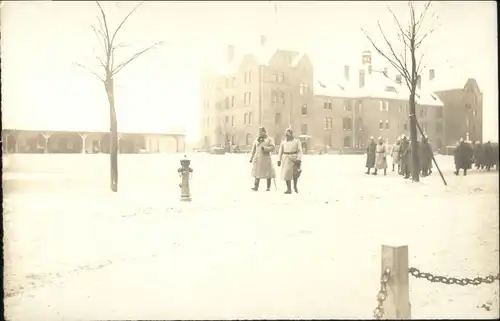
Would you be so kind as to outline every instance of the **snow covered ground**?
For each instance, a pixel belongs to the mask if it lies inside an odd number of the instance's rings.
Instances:
[[[452,157],[441,156],[437,159],[450,186],[445,187],[436,171],[417,185],[392,173],[385,177],[363,175],[364,157],[344,155],[305,156],[299,194],[283,195],[283,182],[277,179],[279,190],[252,192],[248,155],[216,155],[192,154],[192,203],[181,203],[178,173],[180,155],[120,155],[120,193],[108,192],[108,155],[8,155],[9,166],[4,175],[5,309],[8,320],[183,319],[291,318],[371,318],[379,285],[381,245],[409,245],[410,265],[435,274],[462,277],[497,274],[499,269],[498,174],[473,171],[466,177],[452,175]],[[410,277],[412,318],[494,318],[499,316],[498,282],[475,287],[438,284]],[[490,311],[477,307],[489,302],[493,305]]]

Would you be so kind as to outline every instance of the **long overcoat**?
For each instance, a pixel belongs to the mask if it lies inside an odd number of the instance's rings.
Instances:
[[[370,142],[367,148],[366,162],[365,165],[366,168],[373,168],[375,165],[375,158],[376,148],[376,144],[373,140],[372,142]]]
[[[459,143],[454,152],[454,156],[455,164],[457,169],[470,169],[472,164],[473,158],[473,150],[469,143],[462,142],[460,143]]]
[[[432,167],[432,160],[433,154],[432,147],[429,142],[423,140],[420,144],[420,150],[419,154],[420,162],[420,168],[423,169],[431,169]]]
[[[271,153],[274,151],[275,147],[273,140],[269,137],[266,137],[260,141],[256,139],[253,145],[251,154],[252,168],[252,177],[261,179],[266,178],[276,178],[276,172],[274,166],[272,162]]]
[[[375,166],[377,170],[383,169],[387,169],[387,150],[386,145],[382,143],[383,144],[377,144],[376,149]]]
[[[395,164],[399,164],[400,162],[400,150],[401,146],[400,143],[395,143],[397,144],[394,144],[391,151],[392,163]]]
[[[302,149],[302,145],[299,139],[295,138],[292,140],[286,140],[281,143],[279,148],[278,155],[278,159],[281,163],[281,178],[284,180],[292,180],[294,176],[294,172],[296,173],[296,162],[301,160],[303,153]]]

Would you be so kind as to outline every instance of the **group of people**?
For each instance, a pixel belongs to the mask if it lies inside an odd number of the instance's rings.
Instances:
[[[473,144],[461,138],[459,142],[457,142],[454,152],[455,170],[455,175],[459,175],[460,170],[463,169],[463,175],[467,176],[467,170],[472,168],[474,164],[477,170],[483,169],[490,171],[495,166],[497,170],[499,161],[498,154],[498,144],[493,145],[490,141],[483,144],[477,141]]]
[[[392,171],[395,171],[397,166],[397,173],[407,179],[411,178],[412,159],[412,153],[411,142],[404,134],[398,138],[393,146],[389,150],[382,137],[378,137],[378,143],[376,143],[374,138],[370,137],[369,143],[367,149],[365,168],[367,168],[366,174],[378,175],[378,170],[383,170],[384,175],[387,175],[388,162],[387,161],[387,156],[390,155],[392,159]],[[419,165],[420,175],[427,176],[432,173],[432,165],[433,153],[432,148],[426,136],[424,136],[420,142],[417,142],[417,146]]]
[[[259,129],[259,135],[253,144],[250,160],[252,167],[252,175],[254,178],[254,185],[251,189],[254,191],[258,191],[261,179],[266,179],[266,191],[270,191],[272,182],[276,177],[276,173],[274,165],[272,161],[271,154],[275,149],[275,145],[272,139],[268,137],[266,128],[262,125]],[[285,140],[280,145],[278,151],[278,157],[277,166],[281,168],[281,178],[286,182],[286,187],[285,194],[292,194],[292,182],[295,193],[298,193],[298,182],[301,172],[302,145],[299,139],[294,137],[292,128],[288,128],[285,132]]]

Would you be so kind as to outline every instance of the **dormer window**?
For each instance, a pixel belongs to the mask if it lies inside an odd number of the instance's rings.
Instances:
[[[386,92],[394,92],[398,93],[397,92],[396,88],[391,86],[387,86],[385,89]]]

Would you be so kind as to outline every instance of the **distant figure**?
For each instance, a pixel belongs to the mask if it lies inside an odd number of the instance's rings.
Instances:
[[[476,169],[483,169],[485,165],[484,152],[484,146],[478,141],[476,141],[474,145],[473,151],[474,157],[473,155],[474,160],[473,161],[475,165]]]
[[[367,168],[367,172],[364,174],[370,174],[370,172],[371,168],[375,167],[375,160],[376,148],[376,144],[374,138],[372,137],[374,136],[370,137],[369,143],[367,149],[366,160],[365,167]]]
[[[422,176],[429,176],[432,172],[432,165],[433,153],[432,148],[429,142],[428,141],[428,137],[424,136],[420,145],[420,165]]]
[[[265,127],[261,126],[259,129],[259,135],[253,144],[250,161],[253,164],[252,169],[252,175],[254,178],[254,185],[252,188],[253,191],[258,191],[260,182],[260,179],[266,179],[267,183],[266,191],[270,191],[271,184],[271,180],[276,177],[276,173],[271,157],[271,152],[274,152],[275,146],[271,138],[267,137],[267,131]]]
[[[398,138],[393,146],[391,150],[392,164],[392,170],[394,173],[395,169],[395,165],[397,165],[398,173],[400,173],[401,169],[400,159],[399,156],[401,144],[401,142],[400,138]]]
[[[387,173],[387,151],[386,146],[382,137],[378,137],[378,143],[376,147],[375,164],[375,169],[373,175],[377,175],[378,170],[384,170],[384,175],[388,174]]]
[[[468,175],[467,174],[467,170],[471,168],[472,161],[473,155],[473,151],[472,147],[461,138],[457,144],[454,152],[454,156],[456,171],[454,172],[458,177],[460,169],[463,169],[464,176]]]
[[[489,171],[490,171],[492,166],[494,166],[496,162],[495,159],[494,150],[492,146],[490,141],[489,141],[484,144],[484,166],[488,172]]]
[[[281,174],[282,178],[286,183],[286,188],[285,194],[291,194],[291,182],[293,179],[294,189],[297,194],[298,192],[298,180],[302,171],[301,166],[301,158],[303,154],[302,147],[300,140],[294,137],[292,129],[288,128],[285,132],[285,139],[280,145],[278,153],[278,159],[277,164],[280,168],[281,165]]]
[[[410,145],[406,135],[403,134],[401,141],[400,151],[401,173],[406,180],[410,177]]]

